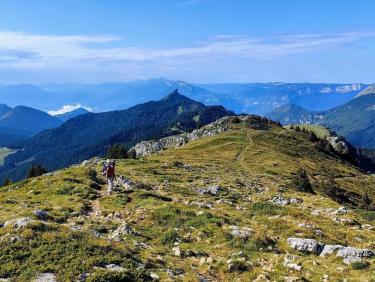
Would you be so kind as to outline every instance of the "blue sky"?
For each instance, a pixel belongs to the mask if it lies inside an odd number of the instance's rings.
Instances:
[[[229,0],[129,0],[0,0],[0,83],[28,83],[71,82],[90,83],[164,77],[202,83],[215,82],[262,82],[275,81],[298,82],[359,82],[374,83],[373,71],[375,62],[375,1],[369,0]]]

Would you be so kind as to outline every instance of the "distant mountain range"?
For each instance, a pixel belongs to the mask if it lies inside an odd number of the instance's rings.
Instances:
[[[79,108],[72,111],[61,114],[56,115],[54,116],[65,122],[71,119],[87,113],[89,113],[89,111],[83,108]]]
[[[326,126],[333,130],[338,134],[344,137],[356,146],[368,148],[375,148],[375,87],[370,86],[359,94],[352,100],[338,107],[325,111],[318,112],[305,109],[295,105],[287,105],[277,108],[265,116],[274,120],[278,120],[283,124],[321,124]]]
[[[0,104],[0,147],[11,146],[11,145],[25,140],[29,137],[43,130],[59,126],[63,121],[46,113],[32,108],[23,106],[19,106],[12,108],[4,104]]]
[[[183,95],[207,105],[221,105],[237,113],[251,113],[263,115],[282,105],[295,104],[310,110],[318,111],[330,109],[348,102],[369,85],[362,84],[334,84],[326,83],[322,84],[306,83],[240,83],[218,84],[190,84],[183,81],[162,79],[139,80],[128,82],[92,84],[46,84],[37,86],[24,84],[16,85],[0,86],[0,102],[11,106],[24,105],[46,111],[62,107],[65,105],[78,103],[91,108],[98,112],[126,109],[137,104],[152,100],[158,100],[169,93],[176,89]]]
[[[41,132],[27,141],[21,149],[6,158],[3,166],[0,171],[0,178],[10,177],[16,180],[24,177],[26,171],[32,163],[39,163],[52,170],[80,162],[94,156],[103,155],[110,144],[121,143],[131,146],[140,141],[154,139],[192,130],[216,120],[224,116],[235,114],[221,106],[206,106],[181,95],[176,91],[160,100],[149,102],[132,107],[126,110],[101,113],[90,113],[79,116],[66,122],[59,127]]]
[[[17,148],[26,140],[32,136],[44,130],[54,128],[59,126],[64,122],[70,119],[89,112],[85,109],[79,108],[73,111],[54,116],[42,111],[32,108],[24,106],[17,106],[12,108],[5,104],[0,104],[0,147],[10,147]]]
[[[303,83],[249,83],[245,84],[202,84],[200,86],[208,90],[217,92],[230,93],[231,97],[242,104],[241,112],[252,113],[263,115],[282,105],[293,104],[312,110],[318,111],[330,109],[345,103],[355,97],[359,92],[367,87],[367,85],[361,84],[325,84]]]

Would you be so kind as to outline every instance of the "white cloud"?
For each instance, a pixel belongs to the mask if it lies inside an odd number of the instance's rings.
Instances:
[[[283,35],[268,37],[251,37],[244,35],[221,35],[213,37],[203,42],[198,42],[190,46],[177,48],[147,48],[132,46],[128,46],[123,38],[111,35],[77,35],[73,36],[41,35],[7,31],[0,31],[0,70],[24,71],[39,71],[48,74],[52,73],[76,76],[87,77],[93,76],[97,82],[100,77],[108,80],[109,77],[132,77],[173,76],[180,75],[204,65],[205,71],[216,71],[220,61],[225,62],[241,62],[244,68],[252,62],[267,62],[289,56],[352,48],[351,44],[359,42],[365,39],[375,39],[375,32],[351,32],[332,34],[309,34]]]
[[[92,108],[86,107],[81,105],[81,104],[78,103],[73,105],[65,105],[59,109],[58,110],[54,110],[48,111],[49,114],[54,116],[71,112],[77,109],[82,108],[86,109],[88,111],[92,112]]]
[[[203,2],[203,0],[186,0],[188,1],[183,1],[177,5],[179,7],[188,6],[197,4],[201,2]]]

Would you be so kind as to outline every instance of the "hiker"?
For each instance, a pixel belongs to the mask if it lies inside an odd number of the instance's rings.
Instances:
[[[116,178],[115,167],[115,161],[111,160],[107,160],[103,168],[104,173],[103,173],[106,177],[107,182],[108,186],[108,191],[107,189],[108,194],[111,194],[114,188],[114,182]]]

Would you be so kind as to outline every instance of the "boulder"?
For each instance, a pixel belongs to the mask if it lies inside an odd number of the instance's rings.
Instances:
[[[135,236],[139,235],[137,232],[132,229],[128,223],[124,222],[114,231],[112,233],[108,238],[111,239],[118,241],[122,240],[121,239],[120,236],[125,235],[130,235]]]
[[[303,200],[299,198],[283,198],[282,196],[278,195],[274,197],[269,201],[272,203],[277,205],[284,206],[291,204],[295,204],[294,203],[298,204],[303,202]]]
[[[180,256],[182,256],[182,252],[180,248],[177,246],[173,248],[172,247],[172,252],[174,256],[182,257]]]
[[[249,238],[252,234],[253,230],[249,228],[240,228],[236,226],[230,226],[229,228],[233,230],[230,233],[233,237],[238,238],[245,239]]]
[[[123,271],[126,269],[118,265],[114,264],[109,264],[108,266],[107,264],[105,268],[111,271]]]
[[[121,186],[125,189],[128,190],[132,190],[134,186],[134,182],[127,178],[121,175],[117,178],[117,184]]]
[[[34,212],[34,216],[35,215],[37,219],[42,220],[47,220],[48,218],[48,212],[43,210],[37,209],[39,210],[35,210]]]
[[[270,281],[268,276],[266,274],[262,273],[263,274],[259,274],[256,279],[253,280],[253,282],[266,282]]]
[[[27,217],[21,217],[23,218],[19,218],[7,221],[4,223],[4,227],[10,226],[14,229],[18,229],[26,227],[31,221],[31,218]]]
[[[6,233],[6,234],[0,237],[0,242],[5,242],[14,243],[18,241],[22,241],[23,239],[22,237],[15,235],[9,234],[11,233]]]
[[[284,264],[283,262],[284,267],[290,268],[295,270],[300,271],[302,270],[302,265],[300,263],[296,263],[296,261],[298,257],[293,255],[287,254],[284,258]]]
[[[349,146],[342,137],[334,136],[330,136],[326,138],[327,140],[335,151],[343,155],[346,155],[350,153],[350,148]]]
[[[150,278],[154,280],[160,280],[160,278],[156,273],[152,272],[150,272]]]
[[[56,282],[57,280],[56,281],[56,276],[52,273],[41,273],[37,278],[32,281],[37,282]]]
[[[319,254],[323,246],[319,244],[316,240],[312,239],[292,238],[288,238],[287,241],[290,246],[294,249],[299,251],[308,252],[312,253]]]
[[[354,262],[361,261],[365,258],[370,258],[375,256],[375,252],[371,250],[367,249],[359,249],[351,247],[346,247],[338,250],[337,255],[338,257],[342,257],[345,264],[350,264]]]
[[[340,245],[324,245],[322,252],[321,251],[320,256],[324,256],[332,254],[338,250],[345,248],[344,246]]]
[[[221,187],[217,185],[212,185],[214,186],[209,186],[205,188],[200,188],[196,191],[200,194],[207,194],[216,195],[221,191]]]

